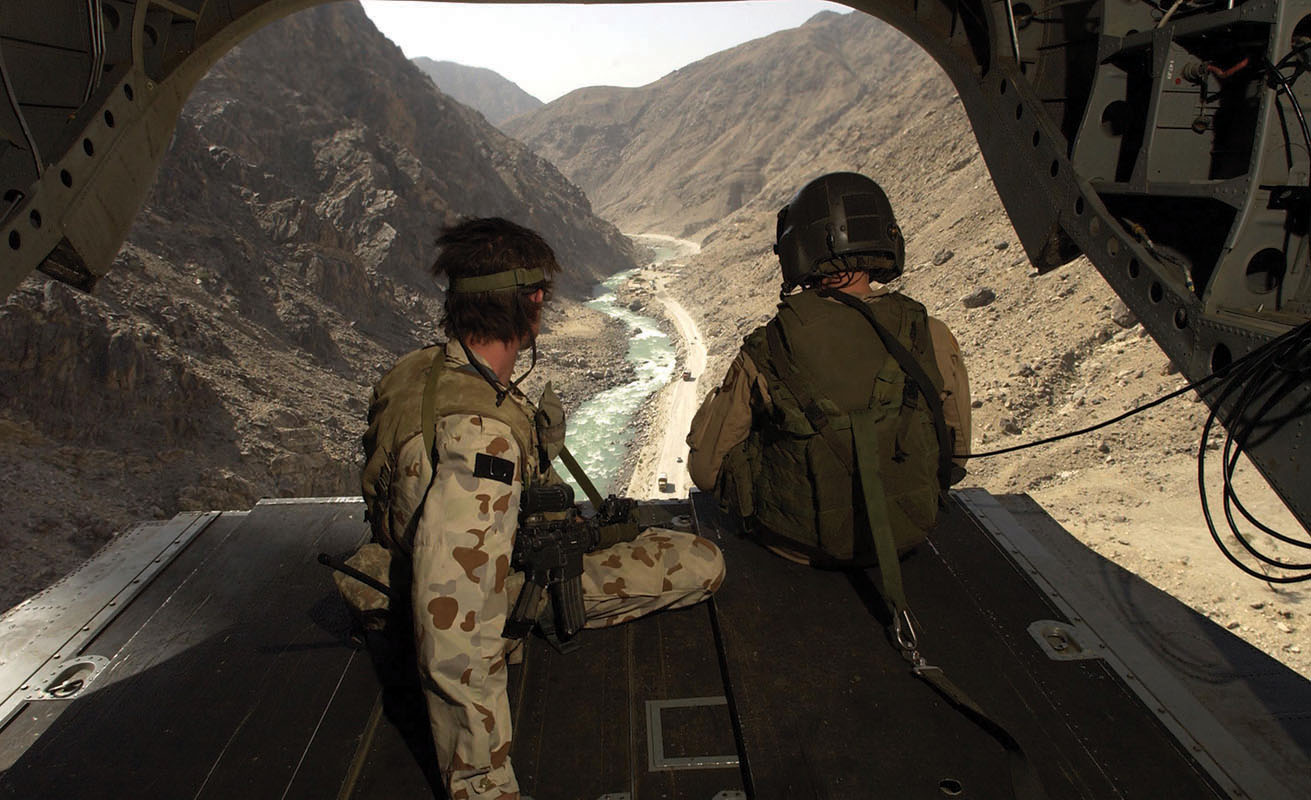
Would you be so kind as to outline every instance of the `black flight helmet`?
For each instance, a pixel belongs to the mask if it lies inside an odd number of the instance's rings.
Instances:
[[[878,184],[869,178],[854,172],[837,172],[824,175],[803,186],[779,212],[774,249],[780,260],[784,292],[813,281],[824,275],[853,271],[868,271],[875,282],[889,282],[902,273],[904,264],[904,239],[886,195]]]

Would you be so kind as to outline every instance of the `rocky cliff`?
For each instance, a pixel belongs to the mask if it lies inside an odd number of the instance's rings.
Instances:
[[[561,283],[564,306],[546,318],[546,328],[576,332],[574,338],[547,337],[554,349],[592,347],[591,362],[617,363],[624,333],[567,301],[600,277],[633,265],[633,246],[611,225],[594,216],[583,193],[527,148],[497,131],[476,112],[440,93],[375,29],[356,4],[304,11],[255,35],[227,55],[198,86],[185,111],[149,199],[112,272],[88,296],[53,281],[30,280],[0,308],[0,478],[6,485],[4,532],[0,532],[0,609],[63,572],[129,522],[190,509],[245,509],[262,496],[355,494],[358,450],[370,385],[398,354],[435,339],[440,293],[426,270],[440,226],[463,215],[503,215],[542,231],[571,275]],[[613,377],[554,376],[573,402]]]
[[[425,74],[429,76],[441,91],[452,98],[479,111],[494,125],[498,125],[520,114],[533,111],[544,106],[541,101],[495,71],[479,67],[472,67],[448,61],[438,61],[425,57],[413,58],[413,63]]]

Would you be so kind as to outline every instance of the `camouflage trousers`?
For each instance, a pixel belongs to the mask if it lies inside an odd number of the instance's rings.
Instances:
[[[429,661],[428,668],[446,677],[427,689],[428,707],[439,757],[453,800],[508,800],[519,796],[510,756],[512,728],[506,691],[506,663],[519,641],[499,639],[498,654],[485,675],[475,675],[469,668],[488,659],[488,653],[469,652],[464,658],[447,650],[442,659]],[[582,588],[588,629],[622,624],[658,610],[685,608],[707,599],[722,583],[725,571],[722,554],[712,542],[692,534],[651,527],[629,542],[622,542],[583,557]],[[512,572],[506,579],[506,605],[512,607],[522,584],[522,575]],[[465,761],[463,750],[477,741],[474,751],[491,753],[489,762]],[[587,658],[587,644],[574,657]],[[424,643],[421,637],[419,647],[423,660]]]

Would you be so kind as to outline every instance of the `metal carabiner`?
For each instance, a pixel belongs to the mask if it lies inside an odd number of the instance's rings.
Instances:
[[[894,616],[894,635],[899,646],[905,651],[911,653],[917,653],[918,648],[917,635],[908,609],[898,609]]]

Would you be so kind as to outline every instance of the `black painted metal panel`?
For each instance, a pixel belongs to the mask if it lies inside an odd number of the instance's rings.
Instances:
[[[299,771],[343,752],[340,741],[318,740],[325,723],[339,731],[339,715],[362,716],[334,706],[343,685],[359,686],[360,654],[344,644],[349,621],[325,570],[314,561],[319,550],[347,550],[365,536],[360,504],[324,503],[260,506],[233,528],[208,531],[125,613],[82,652],[107,656],[112,661],[92,692],[68,704],[29,749],[0,778],[0,797],[188,797],[281,796],[287,788],[304,784]]]
[[[940,798],[958,784],[969,797],[1012,797],[1011,779],[1002,747],[915,677],[885,635],[875,573],[823,572],[786,561],[743,539],[727,537],[724,545],[734,590],[721,592],[715,602],[735,710],[755,798],[870,797]],[[1026,629],[1034,620],[1062,617],[964,512],[952,503],[929,543],[903,561],[906,592],[919,620],[921,650],[1019,740],[1052,797],[1219,797],[1219,791],[1153,716],[1100,661],[1054,661],[1044,654]],[[724,530],[732,525],[713,508],[713,500],[697,496],[698,524]]]

